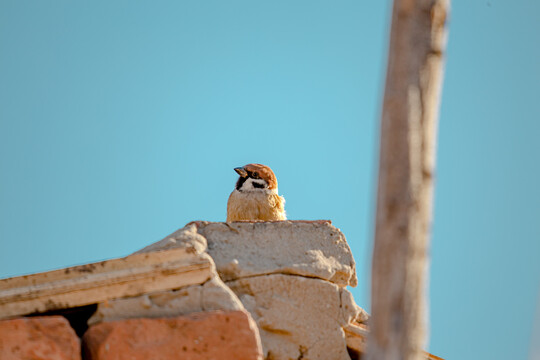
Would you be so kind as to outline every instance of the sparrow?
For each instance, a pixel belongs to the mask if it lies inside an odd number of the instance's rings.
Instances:
[[[227,222],[251,220],[273,221],[278,220],[286,220],[286,216],[284,208],[285,199],[278,194],[278,187],[277,180],[273,171],[267,166],[260,164],[248,164],[242,167],[233,168],[239,175],[235,188],[230,195],[227,204]]]

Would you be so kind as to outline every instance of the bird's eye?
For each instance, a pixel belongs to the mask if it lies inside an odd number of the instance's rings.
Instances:
[[[252,177],[256,179],[260,177],[259,176],[257,172],[253,172],[252,175]]]

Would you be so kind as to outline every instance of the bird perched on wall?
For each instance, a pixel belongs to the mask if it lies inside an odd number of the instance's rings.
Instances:
[[[276,177],[272,170],[267,166],[260,164],[248,164],[242,167],[233,168],[240,176],[233,191],[229,197],[227,207],[227,222],[247,220],[260,220],[265,221],[282,220],[286,220],[286,216],[284,208],[285,199],[278,194],[278,186]]]

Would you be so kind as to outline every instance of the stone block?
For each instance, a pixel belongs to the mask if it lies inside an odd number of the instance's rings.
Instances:
[[[233,311],[229,312],[215,311],[171,318],[149,319],[145,318],[101,323],[93,326],[87,331],[83,338],[85,360],[146,360],[151,359],[170,360],[177,359],[200,360],[218,359],[223,360],[262,360],[262,353],[256,326],[250,316],[244,311]]]
[[[81,360],[81,352],[80,341],[67,320],[61,316],[44,316],[38,317],[20,318],[0,321],[0,359],[5,360]]]
[[[290,274],[327,280],[343,287],[357,285],[355,262],[344,235],[328,221],[291,221],[216,223],[200,221],[191,223],[160,241],[138,251],[145,252],[180,247],[202,251],[207,245],[207,251],[214,260],[219,274],[224,281],[235,280],[239,278],[269,274]]]
[[[303,359],[318,360],[350,360],[343,328],[353,320],[366,317],[365,312],[355,304],[351,294],[347,290],[327,281],[290,275],[273,274],[269,275],[242,279],[226,283],[238,296],[247,310],[251,313],[259,328],[265,358],[273,360]]]
[[[290,274],[327,280],[341,286],[357,286],[357,281],[353,256],[343,234],[328,222],[286,221],[279,222],[229,223],[212,223],[202,222],[198,223],[198,232],[207,239],[209,255],[213,258],[221,278],[225,281],[266,274]]]
[[[141,296],[113,300],[98,304],[98,309],[88,321],[88,325],[92,325],[100,322],[121,320],[133,318],[144,318],[171,317],[199,312],[218,310],[243,310],[244,308],[242,304],[237,297],[220,279],[217,275],[203,284],[184,287],[177,290],[172,290],[146,294]]]
[[[88,305],[115,299],[174,289],[206,282],[216,275],[215,266],[210,256],[206,252],[197,253],[197,249],[192,247],[181,247],[168,250],[150,252],[57,270],[5,279],[0,279],[0,319],[40,312],[39,313]]]

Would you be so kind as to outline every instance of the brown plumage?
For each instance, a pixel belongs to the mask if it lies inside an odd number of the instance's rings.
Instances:
[[[270,221],[277,220],[285,220],[286,218],[284,207],[285,199],[278,194],[277,180],[272,170],[267,166],[260,164],[249,164],[235,169],[234,169],[240,176],[232,193],[230,194],[227,206],[227,222],[254,220]]]

